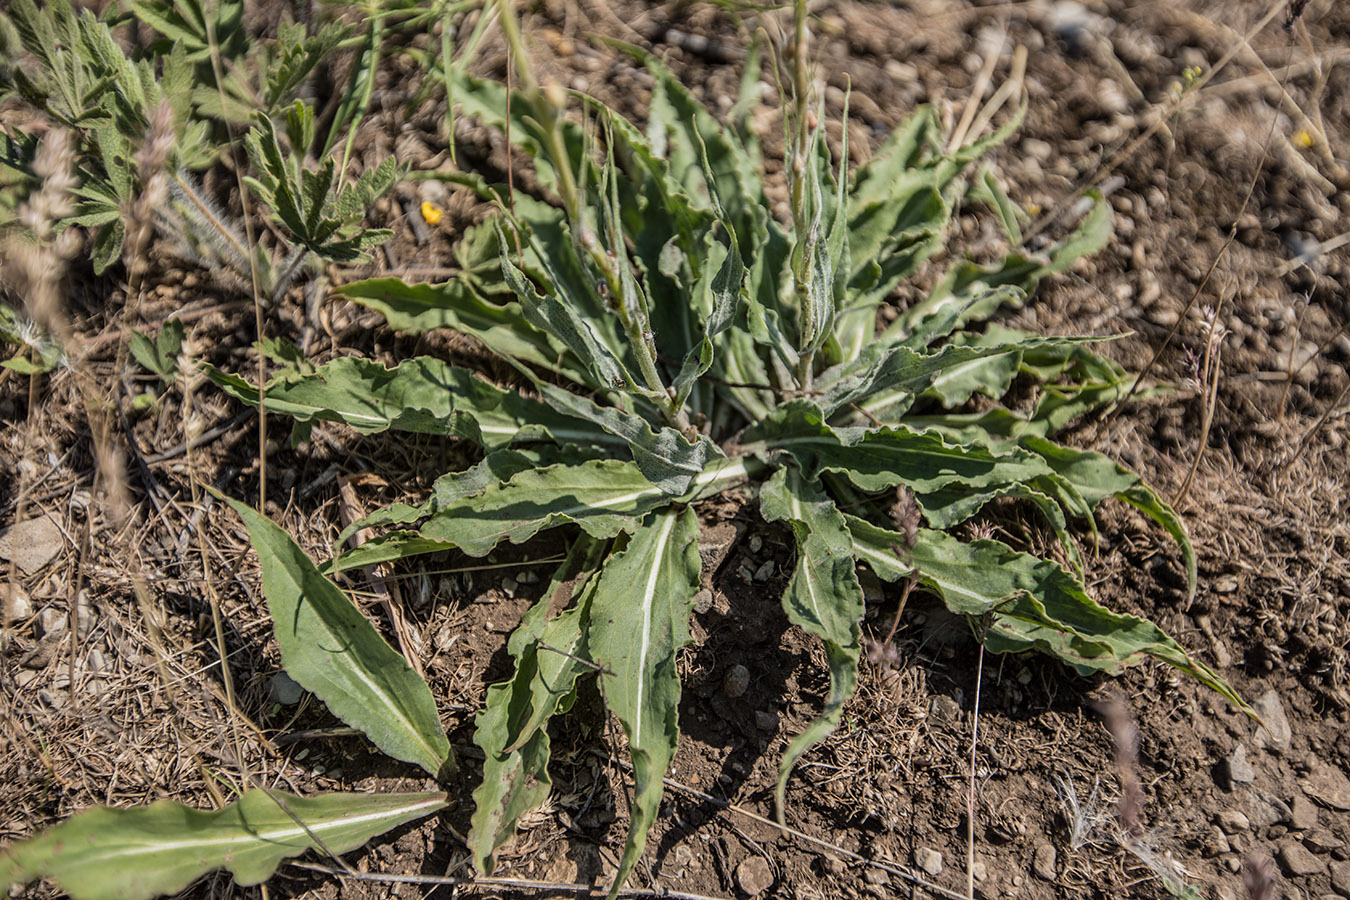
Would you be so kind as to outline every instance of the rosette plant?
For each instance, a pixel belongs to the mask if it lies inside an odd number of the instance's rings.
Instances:
[[[438,285],[383,278],[345,285],[342,295],[379,312],[402,334],[449,328],[473,338],[518,375],[510,386],[432,357],[406,359],[391,367],[356,357],[287,366],[262,387],[215,369],[210,377],[232,396],[294,418],[302,431],[321,419],[367,433],[394,430],[440,435],[473,445],[475,463],[440,477],[424,502],[383,508],[348,529],[383,529],[379,536],[316,567],[278,528],[239,504],[262,561],[266,594],[290,675],[388,753],[437,773],[450,757],[428,690],[329,580],[338,573],[448,550],[474,557],[558,529],[569,548],[550,585],[508,640],[515,673],[489,688],[474,739],[485,759],[468,841],[477,868],[486,874],[523,814],[549,796],[550,719],[571,707],[580,679],[593,678],[625,738],[634,780],[629,831],[612,890],[623,886],[642,853],[679,735],[677,664],[700,583],[699,504],[736,489],[767,523],[790,534],[796,555],[781,587],[786,618],[823,643],[831,684],[818,717],[783,753],[777,792],[780,816],[794,763],[835,728],[858,680],[864,608],[859,566],[888,581],[910,580],[971,622],[991,653],[1045,652],[1083,673],[1113,673],[1150,657],[1173,665],[1243,706],[1227,684],[1149,621],[1104,609],[1086,592],[1073,523],[1092,528],[1095,507],[1110,497],[1134,506],[1173,538],[1193,588],[1195,559],[1179,518],[1140,478],[1101,454],[1054,443],[1051,434],[1123,393],[1125,372],[1092,349],[1097,338],[1035,336],[996,323],[997,314],[1023,304],[1038,281],[1109,240],[1109,209],[1099,198],[1069,237],[1037,252],[1018,250],[987,264],[949,257],[931,292],[905,307],[891,305],[899,286],[946,248],[955,205],[982,196],[1014,236],[1017,212],[994,178],[975,164],[1014,130],[1020,115],[990,135],[949,150],[933,110],[917,109],[856,172],[830,152],[804,61],[796,64],[784,129],[789,217],[771,214],[758,137],[749,124],[761,73],[752,54],[738,101],[720,122],[652,55],[623,46],[652,76],[647,122],[641,128],[590,97],[576,97],[584,116],[567,116],[568,96],[520,63],[518,89],[452,72],[461,113],[502,132],[533,161],[534,193],[454,176],[499,210],[457,245],[458,275]],[[1058,536],[1059,559],[1042,558],[993,539],[961,539],[953,531],[1000,497],[1026,503]],[[906,532],[889,525],[897,495],[911,497],[920,518]],[[324,620],[322,666],[302,646],[308,615]],[[522,41],[506,3],[501,24],[517,52]],[[1016,378],[1023,401],[1004,403]]]

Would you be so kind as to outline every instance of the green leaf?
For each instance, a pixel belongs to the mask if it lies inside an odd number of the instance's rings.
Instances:
[[[1229,699],[1237,708],[1250,714],[1250,707],[1218,674],[1195,660],[1154,624],[1138,617],[1110,612],[1090,598],[1079,581],[1053,562],[1015,551],[998,541],[982,540],[967,544],[940,531],[920,529],[916,545],[907,550],[908,562],[899,560],[894,548],[904,547],[902,535],[850,516],[845,516],[858,559],[871,565],[878,576],[891,581],[917,571],[922,583],[937,593],[951,611],[974,618],[990,612],[995,616],[985,641],[989,651],[1005,653],[1033,650],[1055,657],[1084,674],[1095,671],[1113,674],[1150,656],[1177,668]]]
[[[747,460],[714,460],[694,481],[688,494],[675,499],[647,479],[635,463],[609,459],[551,466],[519,472],[506,483],[493,484],[479,494],[440,506],[418,533],[396,533],[372,540],[332,561],[333,572],[416,555],[456,548],[472,556],[484,556],[503,540],[518,544],[549,528],[575,523],[593,538],[610,538],[621,532],[635,532],[648,514],[677,500],[688,502],[721,490],[747,478]]]
[[[46,876],[76,900],[143,900],[184,890],[198,877],[219,868],[229,869],[241,887],[263,883],[283,860],[316,848],[341,854],[359,847],[376,835],[446,807],[445,793],[331,794],[307,798],[262,789],[245,792],[237,802],[217,811],[200,811],[163,799],[139,809],[92,808],[32,838],[0,850],[0,884],[6,888]]]
[[[699,580],[698,523],[692,508],[655,514],[632,536],[626,548],[607,559],[591,602],[588,657],[602,669],[601,682],[606,705],[618,718],[628,739],[635,784],[630,829],[609,897],[614,899],[639,859],[659,809],[665,773],[674,755],[677,741],[680,685],[676,668],[676,653],[690,641],[688,622]]]
[[[596,579],[591,577],[602,559],[604,544],[583,536],[575,542],[542,598],[527,612],[507,644],[516,665],[512,679],[489,687],[484,708],[477,718],[474,743],[485,752],[483,781],[474,794],[475,807],[468,843],[477,871],[490,876],[495,865],[495,851],[511,838],[520,816],[546,801],[552,784],[547,769],[551,749],[547,723],[573,690],[577,677],[590,669],[586,662],[586,627]],[[567,605],[570,600],[573,605],[550,618],[551,609]]]
[[[245,504],[226,499],[244,521],[261,564],[264,591],[287,674],[318,698],[339,718],[366,734],[377,747],[394,758],[419,765],[437,778],[454,759],[429,688],[401,655],[394,651],[340,589],[320,573],[308,557],[284,531]]]
[[[789,466],[779,469],[760,490],[760,507],[766,521],[788,521],[794,533],[798,557],[795,570],[782,599],[788,619],[824,642],[830,669],[830,692],[820,716],[790,744],[782,760],[776,794],[778,817],[782,823],[787,780],[800,755],[833,732],[841,720],[843,706],[856,689],[860,642],[860,622],[864,612],[864,598],[855,572],[854,543],[841,512],[818,485],[807,480],[797,467]]]
[[[1177,543],[1181,550],[1188,580],[1188,597],[1193,596],[1197,581],[1197,565],[1194,551],[1184,526],[1176,512],[1136,475],[1098,452],[1067,448],[1037,436],[1025,436],[1020,443],[1024,447],[1039,455],[1081,495],[1090,508],[1094,510],[1105,497],[1115,497],[1135,507],[1159,524]]]
[[[610,407],[602,407],[585,398],[544,382],[537,382],[536,387],[550,407],[567,416],[588,421],[627,442],[635,461],[645,477],[667,494],[678,495],[688,491],[696,478],[704,471],[709,459],[722,456],[720,449],[704,436],[700,436],[692,443],[679,432],[667,426],[654,431],[640,416]]]
[[[557,414],[545,404],[496,387],[469,371],[429,357],[409,358],[392,369],[362,358],[342,357],[307,375],[288,371],[270,381],[265,392],[268,412],[286,414],[302,422],[317,420],[342,422],[365,434],[396,430],[468,438],[492,450],[519,441],[551,439],[561,443],[622,445],[622,441],[584,420]],[[222,372],[208,365],[203,370],[222,391],[254,407],[258,401],[258,389],[242,378]]]

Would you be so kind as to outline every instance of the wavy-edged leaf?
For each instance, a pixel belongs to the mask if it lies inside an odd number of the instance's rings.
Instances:
[[[1194,595],[1197,581],[1197,565],[1194,551],[1185,528],[1176,512],[1136,475],[1098,452],[1068,448],[1037,436],[1025,436],[1020,444],[1045,459],[1058,475],[1071,485],[1093,510],[1105,497],[1115,497],[1135,507],[1155,521],[1174,539],[1182,551],[1188,582],[1188,595]]]
[[[1000,542],[987,540],[965,543],[940,531],[920,528],[916,544],[907,550],[909,563],[900,560],[894,548],[904,546],[901,534],[846,515],[855,554],[885,580],[895,580],[917,570],[922,583],[937,593],[952,612],[973,617],[995,614],[985,642],[989,650],[1004,653],[1034,650],[1057,658],[1084,674],[1097,670],[1111,675],[1150,656],[1177,668],[1229,699],[1236,707],[1250,714],[1250,707],[1217,673],[1194,659],[1154,624],[1138,617],[1111,612],[1092,599],[1078,580],[1055,563],[1013,550]]]
[[[511,838],[522,814],[543,804],[552,788],[547,766],[551,749],[547,723],[573,690],[577,677],[586,671],[586,627],[596,579],[591,577],[602,559],[604,545],[583,535],[575,542],[542,598],[527,612],[507,643],[516,666],[511,680],[489,687],[483,712],[477,716],[474,742],[485,754],[483,781],[474,794],[475,807],[468,844],[478,871],[490,875],[495,865],[495,851]],[[571,606],[550,617],[551,612],[571,602]]]
[[[672,498],[647,480],[633,462],[595,459],[578,464],[564,464],[521,472],[507,483],[494,485],[479,495],[441,506],[420,532],[396,532],[371,540],[329,562],[326,571],[335,572],[457,548],[470,555],[483,556],[504,539],[519,544],[544,530],[564,524],[576,524],[594,538],[605,538],[636,530],[647,513],[671,503],[690,503],[720,493],[763,470],[758,461],[744,457],[714,460],[693,482],[687,494]]]
[[[611,407],[601,407],[588,399],[550,384],[539,382],[537,388],[548,405],[567,416],[592,423],[607,433],[621,438],[632,452],[634,460],[645,477],[667,494],[678,495],[688,491],[693,482],[705,469],[709,459],[722,456],[720,449],[704,436],[700,436],[692,443],[679,432],[667,426],[654,431],[647,422],[638,415]]]
[[[380,750],[397,759],[417,764],[436,777],[453,761],[453,756],[429,688],[402,656],[391,648],[345,594],[324,575],[286,533],[261,514],[242,503],[225,498],[244,522],[261,563],[263,588],[287,675],[320,699],[339,718],[365,734]]]
[[[854,545],[843,516],[819,486],[810,482],[796,467],[788,466],[778,470],[760,489],[760,508],[767,521],[787,521],[794,532],[797,548],[797,564],[782,600],[788,619],[824,642],[830,669],[830,692],[820,716],[792,741],[782,760],[776,794],[778,817],[782,821],[787,780],[799,756],[838,727],[843,706],[856,689],[860,642],[860,623],[864,610],[864,598],[855,572]]]
[[[380,278],[346,284],[338,289],[341,296],[380,312],[396,332],[416,334],[440,328],[449,328],[473,336],[497,354],[561,374],[579,383],[584,382],[584,368],[568,349],[529,322],[517,302],[497,304],[486,301],[471,285],[460,279],[436,285],[426,284],[409,285],[395,278]]]
[[[676,668],[676,653],[690,641],[688,623],[699,579],[698,522],[692,508],[655,513],[631,536],[626,548],[607,559],[592,597],[588,641],[589,659],[602,668],[600,678],[607,706],[618,718],[627,736],[635,783],[629,833],[609,897],[615,897],[642,854],[650,828],[658,813],[663,787],[662,780],[677,747],[680,685]]]
[[[48,876],[75,900],[140,900],[180,892],[200,876],[217,869],[228,869],[241,887],[266,882],[281,861],[316,848],[342,854],[365,844],[371,837],[436,812],[448,804],[445,793],[331,794],[305,798],[274,791],[252,790],[219,811],[202,811],[163,799],[138,809],[91,808],[30,839],[0,850],[0,884],[5,888]]]
[[[301,422],[318,420],[342,422],[363,433],[397,430],[466,438],[492,450],[514,442],[550,439],[562,444],[610,444],[623,443],[599,428],[577,418],[560,415],[543,403],[493,385],[469,371],[429,357],[408,359],[391,369],[371,360],[344,356],[308,373],[286,372],[270,381],[265,392],[268,412],[287,414]],[[258,389],[244,379],[205,365],[207,376],[224,392],[254,407],[258,403]]]

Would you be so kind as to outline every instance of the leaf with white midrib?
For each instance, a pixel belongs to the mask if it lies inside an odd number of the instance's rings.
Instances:
[[[285,532],[249,506],[227,498],[227,502],[243,519],[261,564],[263,587],[287,675],[318,697],[337,717],[366,734],[377,747],[394,758],[419,765],[436,777],[454,758],[429,689],[401,655],[391,648],[347,596],[324,575]]]
[[[602,668],[601,685],[607,706],[619,719],[628,738],[635,785],[629,834],[610,894],[612,900],[640,858],[660,805],[663,776],[673,757],[677,741],[680,686],[676,669],[676,652],[690,640],[688,622],[698,584],[700,561],[697,547],[698,523],[692,508],[657,512],[633,535],[626,548],[607,559],[591,601],[588,658]]]
[[[198,877],[221,867],[233,872],[239,886],[259,884],[268,879],[282,860],[318,848],[340,854],[361,846],[373,836],[443,808],[448,800],[444,793],[384,794],[333,794],[304,798],[273,791],[251,790],[231,805],[215,811],[201,811],[164,799],[138,809],[92,808],[32,838],[0,850],[0,890],[41,877],[49,877],[76,900],[141,900],[181,891]]]

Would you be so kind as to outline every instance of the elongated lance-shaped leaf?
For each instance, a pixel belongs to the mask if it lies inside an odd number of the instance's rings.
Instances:
[[[806,401],[791,401],[747,433],[747,441],[762,441],[769,450],[790,453],[810,478],[822,471],[836,472],[864,491],[875,492],[904,485],[913,490],[922,509],[927,495],[938,491],[962,488],[974,490],[1029,481],[1055,473],[1044,459],[1014,446],[998,453],[978,444],[962,445],[947,444],[937,433],[915,431],[904,426],[869,429],[835,429],[823,422],[818,408]]]
[[[501,541],[520,543],[549,528],[574,523],[594,538],[611,538],[621,532],[634,532],[650,512],[674,501],[690,502],[745,480],[752,461],[719,459],[710,462],[706,470],[694,479],[688,492],[675,499],[650,482],[632,461],[601,460],[522,471],[505,483],[492,485],[480,494],[441,506],[418,532],[397,532],[366,543],[337,557],[329,566],[333,572],[457,548],[472,556],[484,556]]]
[[[475,808],[468,843],[478,872],[492,874],[496,850],[512,837],[520,816],[546,801],[552,784],[548,772],[550,743],[547,722],[573,690],[577,676],[587,671],[585,630],[596,579],[591,577],[600,564],[606,546],[583,535],[575,542],[542,598],[527,612],[507,643],[516,666],[511,680],[489,687],[483,712],[477,717],[474,741],[485,753],[483,780],[474,795]],[[550,611],[571,602],[571,606],[550,619]]]
[[[489,303],[472,285],[462,278],[438,285],[408,285],[397,279],[383,278],[352,283],[338,288],[338,292],[349,299],[380,312],[395,331],[413,335],[443,327],[459,331],[478,339],[492,351],[506,358],[528,363],[564,376],[578,383],[586,383],[586,369],[570,350],[528,321],[517,302]]]
[[[544,382],[538,382],[536,386],[545,402],[556,411],[568,417],[583,420],[626,442],[639,469],[646,478],[667,494],[679,495],[688,491],[694,480],[705,470],[708,460],[722,455],[722,451],[705,436],[698,436],[692,444],[679,431],[667,426],[655,430],[640,416],[611,407],[603,407],[586,398]]]
[[[703,324],[703,333],[696,345],[688,352],[672,384],[677,406],[683,406],[699,378],[711,368],[714,358],[714,342],[733,322],[737,313],[746,272],[734,232],[727,228],[732,240],[723,262],[706,286],[706,291],[711,300],[711,311]],[[705,289],[701,281],[698,288]]]
[[[857,578],[853,542],[842,514],[819,486],[809,480],[793,465],[777,470],[760,491],[760,509],[767,521],[788,521],[795,536],[798,556],[795,570],[783,596],[783,605],[790,621],[824,641],[830,670],[830,692],[820,716],[790,744],[782,760],[776,792],[776,805],[779,821],[784,822],[784,804],[787,780],[800,755],[833,732],[841,719],[843,706],[856,689],[860,645],[860,623],[864,610],[864,598]]]
[[[623,388],[633,381],[622,361],[618,349],[606,345],[589,320],[578,313],[573,304],[564,303],[558,298],[538,291],[510,259],[510,246],[504,233],[499,230],[502,270],[507,283],[518,299],[528,321],[537,328],[554,336],[588,368],[589,376],[584,383],[596,389],[609,390]]]
[[[937,530],[920,529],[915,545],[907,551],[908,563],[897,556],[894,548],[904,546],[902,535],[851,516],[845,516],[858,560],[868,563],[880,578],[892,581],[916,571],[922,583],[937,593],[952,612],[973,617],[995,614],[985,642],[989,650],[1003,653],[1035,650],[1058,659],[1084,674],[1095,671],[1113,674],[1150,656],[1173,666],[1220,693],[1241,710],[1250,714],[1250,708],[1227,682],[1205,665],[1194,660],[1173,640],[1152,623],[1138,617],[1111,612],[1089,597],[1081,583],[1055,563],[1016,551],[999,542],[985,539],[968,544]]]
[[[0,850],[0,892],[40,877],[50,878],[75,900],[142,900],[180,892],[200,876],[220,868],[230,870],[238,884],[245,886],[266,882],[281,861],[316,848],[341,854],[361,846],[372,837],[404,823],[430,815],[447,805],[445,793],[333,794],[304,798],[273,791],[251,790],[230,805],[217,811],[200,811],[164,799],[138,809],[92,808],[32,838]]]
[[[1042,346],[1074,345],[1101,339],[1083,338],[1037,337],[1021,334],[1015,341],[972,345],[947,345],[937,351],[929,352],[905,346],[891,346],[878,342],[867,347],[857,359],[822,373],[817,385],[826,392],[815,400],[827,417],[854,403],[867,412],[885,412],[892,417],[904,412],[914,399],[943,378],[963,380],[968,369],[978,371],[984,361],[1011,354],[1020,362],[1021,351]]]
[[[618,718],[627,736],[635,783],[628,836],[609,897],[614,899],[639,859],[659,809],[664,775],[677,748],[680,689],[675,655],[690,639],[688,624],[699,579],[698,522],[692,508],[654,513],[632,537],[626,548],[606,561],[591,602],[591,620],[588,637],[590,660],[602,668],[601,685],[607,706]]]
[[[429,357],[407,359],[391,370],[371,360],[348,357],[334,360],[310,374],[287,372],[270,381],[265,392],[268,412],[287,414],[299,421],[323,420],[341,422],[365,433],[398,430],[467,438],[491,450],[519,441],[553,440],[561,444],[623,444],[621,440],[588,422],[556,413],[543,403],[493,385],[469,371]],[[226,393],[254,407],[258,405],[258,389],[245,380],[206,365],[206,375]]]
[[[1188,596],[1194,595],[1197,579],[1196,557],[1185,528],[1176,512],[1136,475],[1100,453],[1069,448],[1036,436],[1025,436],[1021,442],[1022,446],[1041,456],[1068,483],[1082,496],[1092,510],[1106,497],[1115,497],[1135,507],[1155,521],[1176,541],[1182,552],[1188,580]]]
[[[227,502],[243,519],[261,563],[263,587],[286,671],[296,682],[319,698],[336,716],[363,733],[385,753],[397,759],[417,764],[436,777],[454,760],[430,690],[402,656],[392,649],[347,596],[323,574],[284,531],[249,506],[227,498]]]

